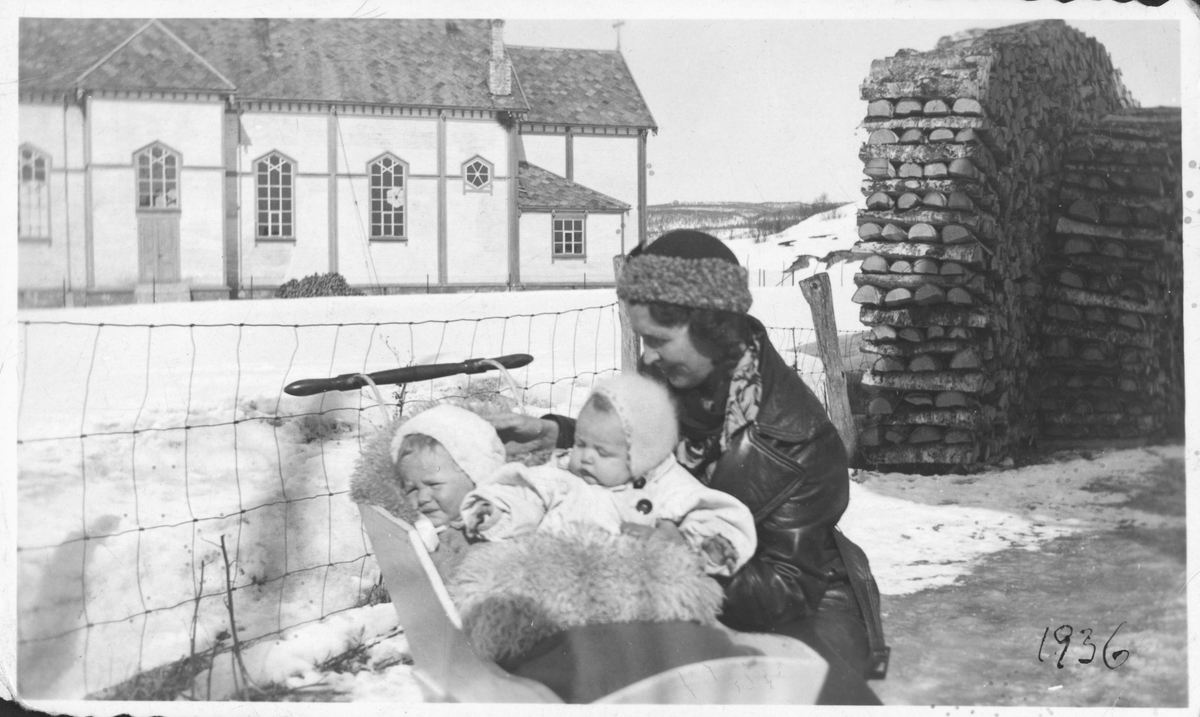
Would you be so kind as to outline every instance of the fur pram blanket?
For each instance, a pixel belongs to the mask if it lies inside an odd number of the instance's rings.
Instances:
[[[498,660],[523,653],[544,638],[566,628],[603,623],[689,621],[714,626],[724,596],[716,580],[704,574],[702,558],[681,543],[611,534],[591,526],[582,525],[559,533],[536,533],[505,542],[468,544],[460,531],[444,530],[440,545],[432,556],[460,612],[468,638],[479,652]],[[351,481],[351,498],[357,502],[376,504],[410,523],[418,515],[398,481],[389,450],[391,431],[385,429],[366,442]]]

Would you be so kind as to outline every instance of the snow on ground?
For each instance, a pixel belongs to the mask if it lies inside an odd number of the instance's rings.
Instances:
[[[21,312],[21,340],[18,467],[18,593],[21,687],[29,693],[75,699],[190,653],[230,642],[222,537],[228,554],[239,637],[255,643],[245,657],[255,681],[337,685],[355,699],[419,699],[410,668],[389,658],[406,650],[387,606],[355,608],[378,575],[355,508],[344,495],[361,442],[378,424],[370,391],[291,397],[281,387],[296,379],[522,352],[536,356],[531,366],[513,372],[529,411],[575,413],[593,382],[619,366],[615,299],[611,290],[195,303]],[[1031,514],[1012,503],[939,505],[917,489],[907,495],[904,477],[875,476],[865,485],[854,484],[844,527],[870,555],[884,593],[896,594],[941,585],[964,573],[979,556],[1019,543],[1031,547],[1077,525],[1054,518],[1053,476],[1010,471],[1003,482],[1044,496],[1049,514]],[[812,322],[798,288],[756,288],[754,309],[785,356]],[[370,658],[380,669],[354,675],[319,675],[310,667],[358,642],[375,643]],[[411,386],[410,400],[463,394],[471,383],[494,378],[460,376]],[[840,314],[856,309],[835,280],[840,327],[854,329]],[[230,687],[221,659],[213,675],[214,698]],[[1079,481],[1101,467],[1081,465]]]
[[[387,603],[355,609],[337,614],[319,623],[289,631],[277,639],[259,642],[242,652],[242,663],[257,685],[277,684],[294,688],[316,686],[334,691],[356,701],[421,702],[426,698],[412,671],[411,665],[402,663],[408,658],[409,648],[392,606]],[[210,673],[197,675],[193,695],[200,699],[227,699],[233,695],[233,655],[225,655],[217,659]],[[360,670],[356,672],[324,672],[315,667],[330,658],[341,654],[357,644],[370,644]]]
[[[970,568],[972,561],[987,553],[1008,548],[1036,549],[1047,540],[1085,530],[1110,530],[1119,526],[1152,528],[1181,527],[1183,519],[1144,511],[1128,504],[1127,487],[1153,483],[1138,478],[1148,471],[1162,470],[1165,462],[1183,460],[1182,445],[1108,451],[1092,457],[1070,457],[1011,470],[995,470],[969,476],[921,476],[863,471],[858,476],[865,484],[852,483],[850,506],[840,523],[846,534],[862,545],[869,557],[883,594],[906,594],[951,583]]]
[[[867,487],[852,482],[850,505],[839,524],[844,532],[863,548],[869,558],[882,595],[902,595],[953,583],[956,578],[968,572],[973,561],[986,554],[1013,547],[1036,550],[1041,543],[1074,531],[1070,526],[1043,524],[1003,510],[955,505],[930,505],[876,493]]]
[[[829,257],[836,252],[848,252],[857,241],[857,205],[852,203],[807,218],[784,231],[758,241],[748,236],[729,239],[724,241],[749,271],[751,286],[794,286],[796,282],[820,272],[829,273],[835,296],[835,316],[839,330],[865,330],[859,319],[859,307],[849,300],[856,288],[853,281],[862,258],[844,261],[841,256]],[[807,261],[807,265],[788,272],[801,259]]]

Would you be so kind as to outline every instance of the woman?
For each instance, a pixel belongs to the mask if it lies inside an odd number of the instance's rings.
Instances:
[[[723,243],[704,232],[673,231],[630,254],[616,290],[643,345],[639,371],[666,381],[679,404],[681,436],[676,457],[702,482],[735,496],[750,508],[756,520],[759,547],[753,558],[725,584],[726,600],[720,620],[736,630],[782,633],[807,642],[831,663],[831,674],[881,678],[886,669],[887,649],[883,644],[878,595],[865,555],[835,528],[848,503],[848,473],[845,447],[816,397],[773,348],[761,323],[747,314],[751,304],[746,271]],[[493,421],[512,453],[547,446],[569,447],[573,441],[573,421],[550,414],[540,419],[505,415]]]

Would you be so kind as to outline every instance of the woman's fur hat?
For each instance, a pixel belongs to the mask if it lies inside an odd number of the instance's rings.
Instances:
[[[618,299],[634,303],[660,302],[694,308],[718,310],[746,314],[752,303],[747,270],[741,267],[732,251],[722,242],[709,234],[692,230],[676,230],[665,234],[649,244],[635,248],[629,255],[617,283]]]
[[[678,440],[678,421],[675,407],[668,390],[660,383],[631,371],[597,384],[592,394],[602,396],[612,404],[623,428],[628,449],[630,473],[636,478],[644,475],[674,453]]]

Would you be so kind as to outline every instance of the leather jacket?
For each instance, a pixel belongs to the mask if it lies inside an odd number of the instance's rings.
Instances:
[[[772,346],[760,324],[755,325],[761,348],[759,370],[762,387],[756,420],[731,436],[727,450],[720,456],[708,482],[710,486],[733,495],[749,507],[756,521],[759,546],[753,558],[725,584],[726,600],[721,621],[737,629],[764,627],[798,620],[814,614],[830,586],[846,587],[847,568],[834,539],[835,526],[848,505],[849,480],[847,456],[842,441],[816,396]]]

